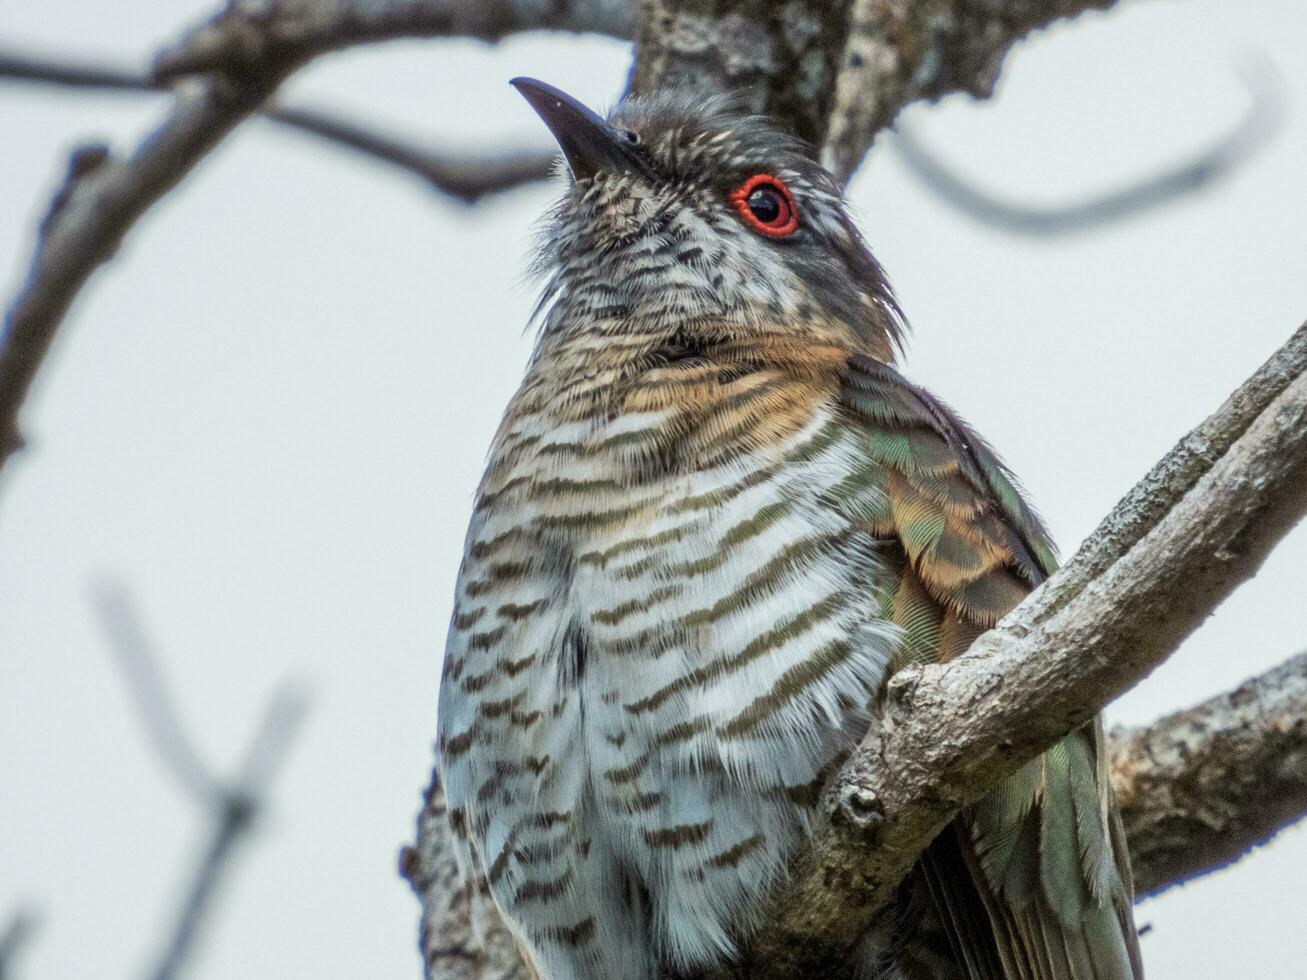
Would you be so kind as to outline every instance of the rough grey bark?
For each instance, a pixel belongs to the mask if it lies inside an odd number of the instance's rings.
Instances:
[[[634,93],[685,91],[698,97],[712,94],[741,96],[750,110],[768,115],[816,147],[822,145],[834,104],[836,79],[848,29],[849,0],[789,0],[785,2],[738,0],[687,2],[680,0],[647,0],[641,5],[636,60],[630,87]]]
[[[991,95],[1004,57],[1014,44],[1032,31],[1084,11],[1110,8],[1117,0],[774,0],[647,0],[642,5],[632,86],[634,92],[684,88],[697,94],[741,93],[753,111],[766,113],[821,150],[823,162],[843,182],[853,173],[876,137],[911,101],[936,100],[957,91],[981,98]]]
[[[1300,653],[1275,669],[1205,703],[1167,716],[1145,728],[1113,731],[1112,776],[1130,845],[1138,895],[1147,895],[1234,862],[1307,811],[1307,653]]]

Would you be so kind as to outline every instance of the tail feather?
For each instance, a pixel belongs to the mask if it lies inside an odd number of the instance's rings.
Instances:
[[[950,939],[962,973],[969,980],[1142,980],[1143,974],[1132,916],[1129,866],[1119,820],[1099,758],[1101,733],[1097,724],[1072,733],[1039,758],[1024,767],[963,814],[941,836],[922,859],[920,871]]]

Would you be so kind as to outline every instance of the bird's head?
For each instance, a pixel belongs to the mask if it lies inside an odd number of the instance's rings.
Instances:
[[[546,299],[557,299],[545,329],[566,329],[568,323],[603,321],[608,332],[662,329],[744,332],[781,327],[847,335],[856,345],[885,361],[894,357],[903,322],[885,277],[847,212],[839,186],[802,143],[724,100],[692,101],[685,97],[626,99],[606,120],[554,87],[522,77],[512,82],[549,127],[559,144],[571,174],[571,185],[547,222],[538,263],[548,280]]]

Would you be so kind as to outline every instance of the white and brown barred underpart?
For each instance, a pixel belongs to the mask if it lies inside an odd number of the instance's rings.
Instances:
[[[553,245],[560,264],[537,353],[497,435],[473,514],[448,647],[440,717],[442,774],[468,864],[515,923],[530,957],[551,977],[652,977],[658,949],[683,966],[729,954],[746,908],[774,881],[803,830],[817,787],[847,750],[889,658],[894,633],[875,618],[876,541],[824,502],[824,493],[863,465],[835,407],[841,367],[859,340],[850,327],[830,321],[789,276],[763,280],[728,255],[731,215],[703,214],[597,181],[576,209],[594,208],[583,233],[629,239],[608,263],[592,259],[584,242]]]

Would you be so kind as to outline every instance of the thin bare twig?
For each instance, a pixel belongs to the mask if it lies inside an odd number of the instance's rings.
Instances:
[[[520,30],[545,29],[608,32],[629,36],[633,18],[629,0],[571,0],[543,5],[533,0],[493,0],[471,4],[456,0],[412,0],[383,4],[351,0],[284,0],[274,5],[236,1],[155,58],[152,79],[177,86],[170,116],[126,161],[113,160],[103,145],[75,152],[65,181],[41,225],[29,273],[7,313],[0,345],[0,470],[22,443],[17,416],[69,307],[95,270],[110,259],[134,223],[175,185],[240,122],[260,109],[284,77],[321,53],[398,37],[471,36],[493,41]],[[122,79],[112,71],[99,82],[116,86]],[[76,74],[63,73],[62,83],[77,82]],[[12,66],[30,72],[30,59]]]
[[[14,968],[14,964],[37,930],[37,919],[34,913],[20,909],[12,915],[0,936],[0,980],[16,980],[17,973]]]
[[[166,770],[186,793],[202,806],[218,807],[227,792],[203,758],[187,732],[167,684],[165,673],[126,590],[117,581],[105,580],[92,589],[92,598],[112,650],[117,659],[140,718],[146,729],[147,739]]]
[[[127,681],[149,738],[161,760],[182,788],[213,817],[213,829],[187,888],[177,919],[166,935],[163,951],[149,974],[151,980],[171,980],[179,976],[238,844],[247,836],[264,805],[267,790],[304,718],[307,702],[298,686],[284,684],[274,693],[233,781],[220,779],[203,760],[182,723],[180,713],[169,694],[163,674],[130,596],[121,585],[109,579],[93,589],[92,597]]]
[[[238,777],[226,790],[208,844],[193,874],[177,920],[167,934],[164,950],[150,976],[152,980],[172,980],[179,975],[237,846],[247,835],[264,806],[265,789],[283,760],[304,716],[306,704],[303,694],[291,686],[284,686],[275,692],[247,752]]]
[[[984,189],[956,171],[923,144],[910,127],[899,124],[890,143],[913,176],[944,201],[979,222],[1018,234],[1052,236],[1080,232],[1154,210],[1201,190],[1233,174],[1282,129],[1286,118],[1283,85],[1267,64],[1255,73],[1245,72],[1251,99],[1249,108],[1237,125],[1189,160],[1167,166],[1155,175],[1127,180],[1121,187],[1074,203],[1054,206],[1033,206],[1003,197]]]
[[[549,178],[557,159],[557,151],[512,151],[496,154],[458,156],[428,149],[347,120],[335,114],[290,107],[274,107],[265,112],[266,117],[284,125],[312,134],[400,168],[422,179],[437,190],[469,205],[485,197]]]
[[[389,135],[331,112],[300,107],[270,105],[259,112],[265,118],[295,130],[308,133],[399,168],[423,180],[435,190],[470,205],[488,196],[548,178],[558,157],[555,150],[521,150],[471,155],[446,153],[400,137]],[[105,64],[85,64],[65,58],[39,57],[0,50],[0,78],[87,89],[141,93],[167,93],[172,87],[156,78]]]
[[[146,76],[128,69],[96,63],[91,64],[79,59],[33,55],[11,50],[0,50],[0,77],[16,80],[35,82],[79,89],[96,89],[126,91],[168,91],[167,86]]]

